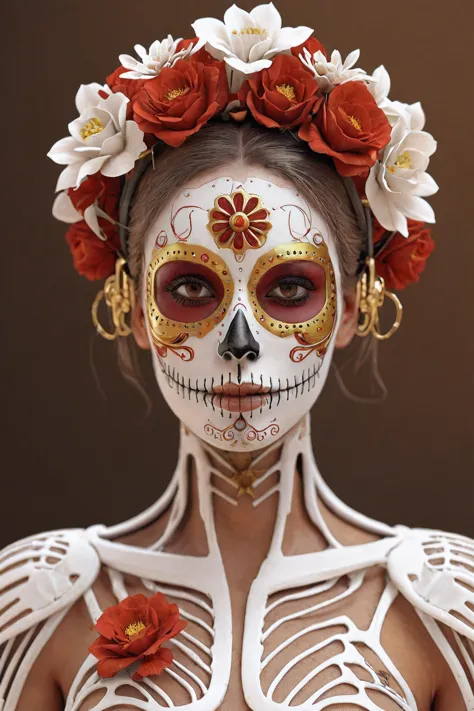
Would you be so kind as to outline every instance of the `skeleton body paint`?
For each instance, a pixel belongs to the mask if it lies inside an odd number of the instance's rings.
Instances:
[[[285,434],[311,407],[321,392],[327,374],[337,323],[337,255],[326,225],[316,211],[293,189],[254,175],[243,181],[221,175],[197,187],[183,189],[170,205],[166,206],[146,236],[145,255],[147,268],[143,298],[156,378],[168,404],[182,422],[199,437],[222,448],[252,451]]]

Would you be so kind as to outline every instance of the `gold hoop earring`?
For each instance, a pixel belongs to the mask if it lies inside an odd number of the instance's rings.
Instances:
[[[375,261],[372,257],[368,257],[362,275],[357,285],[357,295],[359,302],[359,322],[357,330],[357,335],[365,337],[371,334],[378,340],[387,340],[397,331],[402,321],[403,307],[400,301],[396,295],[385,288],[385,284],[383,278],[377,276],[375,268]],[[385,333],[381,333],[379,329],[380,325],[379,312],[384,303],[385,297],[387,297],[394,303],[396,311],[395,319],[390,329]]]
[[[100,291],[95,298],[91,308],[93,322],[99,334],[107,340],[114,340],[119,336],[128,336],[132,331],[131,327],[126,323],[125,319],[126,315],[130,313],[134,306],[135,300],[134,289],[132,280],[127,273],[125,269],[126,261],[121,257],[116,260],[115,267],[115,273],[106,279],[103,290]],[[102,299],[104,299],[106,306],[110,309],[113,323],[115,330],[112,332],[107,331],[101,324],[98,317],[98,308]]]

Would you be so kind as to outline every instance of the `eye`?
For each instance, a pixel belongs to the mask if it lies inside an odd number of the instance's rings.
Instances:
[[[178,260],[166,263],[157,270],[155,277],[155,301],[158,309],[163,316],[181,323],[192,323],[208,317],[216,311],[224,296],[225,288],[220,278],[215,272],[203,265]]]
[[[278,282],[273,284],[266,296],[267,299],[273,299],[279,304],[292,306],[292,305],[304,303],[310,298],[310,292],[316,288],[311,280],[303,277],[292,276],[279,279]]]
[[[303,260],[289,261],[276,265],[263,274],[256,286],[256,296],[262,310],[269,316],[287,323],[299,323],[315,316],[322,310],[326,299],[326,277],[324,269],[314,262]]]
[[[182,305],[194,306],[208,303],[208,299],[214,299],[216,295],[212,286],[205,278],[194,275],[184,275],[176,278],[166,286],[166,291],[170,292],[175,301]]]

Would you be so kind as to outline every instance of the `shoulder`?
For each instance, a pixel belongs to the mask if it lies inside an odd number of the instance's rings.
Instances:
[[[89,539],[87,531],[80,529],[67,529],[48,532],[26,538],[7,546],[0,554],[0,645],[27,630],[62,611],[66,611],[75,601],[91,587],[100,570],[100,559]]]
[[[399,542],[388,555],[387,566],[390,577],[397,588],[419,612],[437,620],[474,642],[474,540],[461,535],[436,530],[416,529],[405,529],[401,534]]]

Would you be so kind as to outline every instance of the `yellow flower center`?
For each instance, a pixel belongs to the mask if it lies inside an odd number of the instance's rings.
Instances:
[[[289,101],[295,101],[296,98],[294,89],[291,85],[287,84],[283,84],[281,85],[277,85],[276,90],[285,96],[286,96]]]
[[[240,30],[233,29],[232,34],[237,35],[243,36],[246,35],[263,35],[266,33],[266,29],[262,29],[254,27],[247,27]]]
[[[185,93],[185,89],[180,88],[176,88],[171,90],[165,95],[166,100],[171,101],[184,94]]]
[[[249,227],[250,223],[248,216],[242,212],[237,212],[231,216],[229,220],[229,224],[232,229],[237,232],[243,232]]]
[[[94,117],[87,121],[84,125],[80,131],[80,134],[83,139],[86,139],[91,136],[100,133],[105,128],[101,120],[96,117]]]
[[[125,628],[124,632],[127,637],[129,639],[140,632],[141,630],[145,629],[145,625],[142,621],[138,620],[130,624]]]
[[[410,154],[407,150],[399,156],[398,157],[394,164],[390,166],[388,166],[388,170],[393,174],[395,171],[396,167],[402,169],[412,169],[413,166]]]
[[[356,117],[353,115],[349,115],[348,118],[349,122],[353,125],[356,130],[360,132],[362,129],[362,124],[360,120]]]

